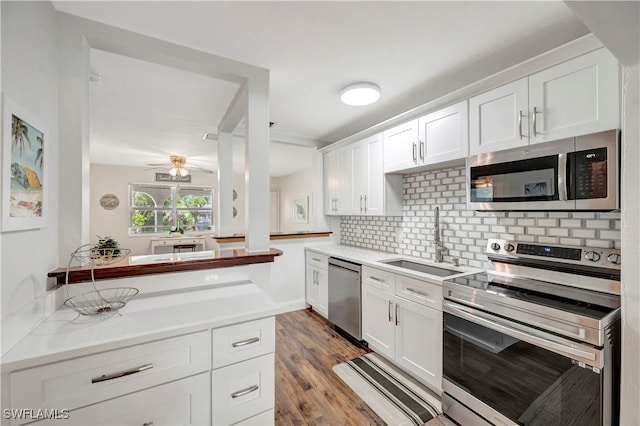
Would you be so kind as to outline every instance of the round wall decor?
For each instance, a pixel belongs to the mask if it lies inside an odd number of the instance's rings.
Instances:
[[[106,194],[101,197],[100,201],[100,205],[106,210],[112,210],[119,206],[119,200],[117,196],[113,194]]]

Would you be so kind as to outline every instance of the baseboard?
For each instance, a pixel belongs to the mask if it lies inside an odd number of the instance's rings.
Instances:
[[[290,301],[282,302],[276,302],[281,306],[277,313],[280,314],[300,310],[308,308],[308,306],[305,299],[299,299]]]

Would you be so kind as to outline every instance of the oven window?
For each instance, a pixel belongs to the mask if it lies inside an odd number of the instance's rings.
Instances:
[[[497,164],[472,167],[470,171],[470,202],[506,202],[529,201],[550,201],[559,199],[557,188],[558,162],[558,155],[548,156]]]
[[[582,368],[570,359],[547,350],[449,314],[444,313],[444,349],[443,364],[444,378],[518,424],[525,425],[579,425],[584,426],[601,424],[602,412],[601,402],[602,376],[587,368]]]

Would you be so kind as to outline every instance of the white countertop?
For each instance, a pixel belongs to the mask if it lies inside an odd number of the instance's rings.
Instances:
[[[211,328],[215,328],[275,315],[279,309],[279,305],[252,283],[239,284],[158,295],[140,295],[131,300],[121,311],[122,316],[115,316],[101,320],[90,317],[81,317],[75,322],[71,322],[78,316],[75,312],[63,306],[33,330],[21,341],[0,359],[3,372],[12,371],[78,356],[82,356],[131,345]]]
[[[305,249],[330,256],[372,267],[386,270],[395,273],[420,279],[438,282],[441,283],[445,279],[482,271],[481,269],[464,266],[455,266],[451,263],[442,262],[438,263],[427,259],[380,251],[345,245],[341,245],[328,243],[307,246]],[[458,274],[442,277],[435,275],[390,265],[382,262],[384,261],[402,259],[431,266],[457,271],[460,273]]]

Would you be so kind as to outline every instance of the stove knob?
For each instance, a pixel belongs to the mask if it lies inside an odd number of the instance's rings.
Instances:
[[[612,253],[607,257],[607,261],[611,263],[618,264],[620,264],[621,258],[620,254],[616,253]]]
[[[515,249],[514,245],[507,243],[504,247],[505,251],[510,252],[514,250]]]
[[[590,261],[595,262],[599,261],[601,257],[600,254],[594,251],[589,251],[585,253],[584,256],[585,259]]]
[[[492,243],[490,247],[495,251],[496,251],[500,250],[501,246],[497,243],[496,242]]]

